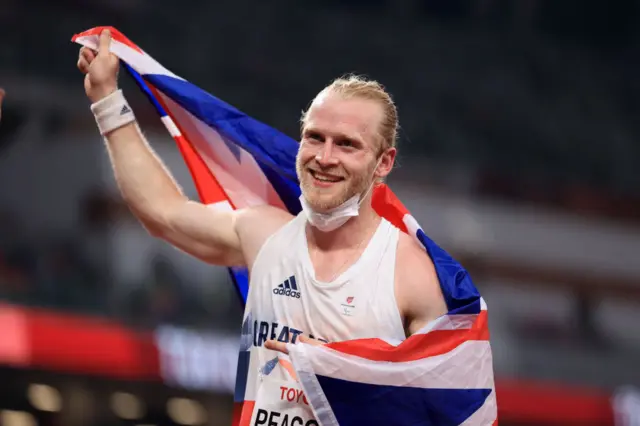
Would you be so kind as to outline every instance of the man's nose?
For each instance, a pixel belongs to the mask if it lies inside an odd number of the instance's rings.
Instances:
[[[315,158],[319,165],[323,167],[331,166],[337,164],[337,159],[334,155],[334,146],[332,141],[325,141],[321,148],[318,152]]]

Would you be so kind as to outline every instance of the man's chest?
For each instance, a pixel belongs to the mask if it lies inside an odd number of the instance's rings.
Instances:
[[[380,332],[380,325],[374,310],[379,303],[371,289],[356,283],[346,282],[339,286],[322,288],[309,282],[303,274],[292,274],[278,281],[272,280],[268,283],[255,283],[250,291],[248,308],[253,320],[254,346],[262,346],[266,340],[277,340],[285,342],[295,342],[300,334],[326,341],[337,341],[363,337],[374,337]]]

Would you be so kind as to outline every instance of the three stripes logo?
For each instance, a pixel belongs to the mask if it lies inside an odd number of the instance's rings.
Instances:
[[[298,299],[300,298],[300,292],[297,286],[295,276],[291,276],[286,280],[273,289],[273,294],[276,295],[286,296]]]

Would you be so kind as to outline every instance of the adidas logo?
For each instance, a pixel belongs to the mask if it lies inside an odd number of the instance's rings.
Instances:
[[[123,115],[128,113],[132,111],[131,110],[127,105],[124,105],[121,110],[120,115]]]
[[[296,281],[295,276],[292,276],[272,290],[274,295],[286,296],[298,299],[300,298],[300,292],[298,289]]]

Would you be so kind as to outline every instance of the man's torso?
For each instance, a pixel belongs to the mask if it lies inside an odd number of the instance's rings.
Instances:
[[[310,408],[287,356],[264,348],[264,343],[270,339],[295,343],[300,334],[328,342],[375,337],[396,341],[404,340],[404,331],[394,292],[395,261],[399,230],[383,219],[373,237],[358,260],[329,284],[317,281],[307,247],[304,216],[297,216],[265,242],[256,259],[251,272],[250,289],[242,329],[242,342],[236,400],[256,401],[250,424],[305,425],[311,426],[316,424]]]

